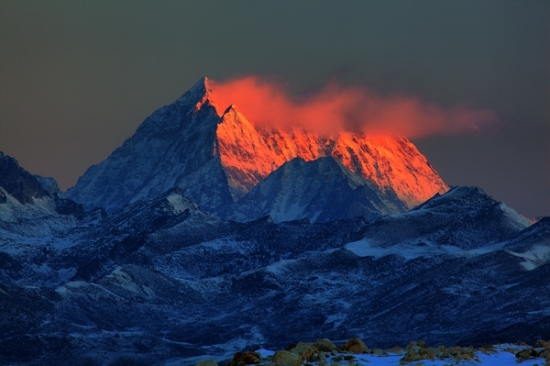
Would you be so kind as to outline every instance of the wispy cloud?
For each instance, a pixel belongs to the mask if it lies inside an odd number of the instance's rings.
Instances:
[[[257,125],[266,128],[272,127],[283,128],[300,127],[310,131],[325,134],[335,134],[343,131],[362,132],[375,135],[405,136],[410,138],[437,135],[472,133],[476,134],[493,125],[497,120],[496,114],[489,110],[472,109],[464,105],[459,105],[452,108],[443,108],[433,103],[429,103],[413,96],[379,96],[362,87],[345,87],[335,82],[331,82],[318,91],[302,97],[290,98],[283,85],[254,76],[248,76],[221,82],[212,83],[214,100],[222,109],[234,104],[250,120]]]

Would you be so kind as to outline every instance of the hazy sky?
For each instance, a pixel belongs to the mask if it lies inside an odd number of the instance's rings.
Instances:
[[[0,1],[0,150],[16,158],[31,173],[55,177],[63,189],[71,187],[90,165],[100,162],[133,133],[140,123],[157,108],[172,102],[204,75],[217,81],[252,74],[272,77],[287,83],[290,93],[297,95],[318,89],[334,78],[344,85],[365,86],[382,96],[408,96],[447,108],[459,105],[494,111],[498,116],[498,125],[476,135],[468,134],[416,138],[412,140],[449,185],[477,185],[494,197],[528,216],[550,215],[550,1],[231,1],[45,1]]]

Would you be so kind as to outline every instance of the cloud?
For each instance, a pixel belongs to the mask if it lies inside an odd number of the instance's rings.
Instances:
[[[233,103],[251,122],[260,127],[267,128],[271,127],[289,129],[293,127],[300,127],[308,131],[330,135],[344,131],[359,132],[372,135],[406,136],[410,138],[437,135],[445,135],[469,133],[477,134],[494,124],[498,117],[491,110],[480,110],[461,105],[451,108],[444,108],[411,96],[379,96],[362,87],[344,87],[335,82],[328,83],[323,89],[305,96],[290,98],[285,88],[282,84],[266,80],[256,76],[247,76],[221,82],[212,82],[213,101],[223,110]]]

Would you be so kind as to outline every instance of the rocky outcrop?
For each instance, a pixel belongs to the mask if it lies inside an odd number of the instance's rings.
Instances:
[[[368,348],[363,341],[359,338],[354,338],[356,339],[351,339],[347,341],[344,347],[344,350],[351,353],[357,353],[355,354],[364,353],[369,353],[369,349]]]
[[[271,363],[266,364],[272,366],[300,366],[304,360],[302,357],[294,353],[284,350],[280,350],[275,352],[271,359]]]

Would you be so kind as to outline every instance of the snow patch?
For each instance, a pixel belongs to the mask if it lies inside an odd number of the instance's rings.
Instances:
[[[520,258],[526,259],[520,263],[526,270],[530,271],[535,269],[545,264],[550,263],[550,247],[548,246],[536,245],[529,250],[523,253],[519,253],[507,250],[508,253]]]
[[[358,241],[346,244],[344,248],[361,257],[371,256],[377,259],[390,255],[399,255],[403,257],[407,260],[415,259],[421,257],[431,257],[439,255],[455,255],[468,257],[472,257],[481,255],[496,251],[502,248],[503,244],[491,245],[473,249],[465,250],[453,245],[439,245],[427,241],[412,243],[402,243],[387,247],[378,246],[367,239],[362,239]]]
[[[165,199],[169,202],[173,209],[175,214],[177,215],[183,212],[188,209],[194,209],[193,205],[189,204],[191,203],[179,194],[175,193],[172,193]]]
[[[282,260],[274,263],[266,267],[266,271],[276,274],[279,274],[285,271],[288,264],[298,262],[294,259],[288,259],[286,260]]]

